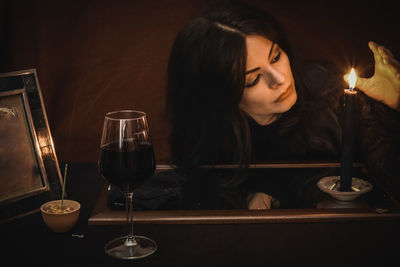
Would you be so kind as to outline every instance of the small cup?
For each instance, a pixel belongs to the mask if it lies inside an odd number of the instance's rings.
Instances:
[[[81,206],[79,202],[71,200],[63,200],[63,209],[61,209],[61,200],[54,200],[45,203],[41,206],[40,210],[41,210],[42,217],[45,223],[52,231],[60,233],[69,231],[76,223],[79,217],[80,210]]]
[[[339,190],[340,186],[340,176],[329,176],[323,178],[318,181],[317,185],[321,191],[326,192],[334,198],[341,201],[352,201],[354,200],[363,194],[367,193],[372,190],[373,186],[367,181],[356,177],[352,177],[352,181],[351,188],[354,191],[347,192]]]

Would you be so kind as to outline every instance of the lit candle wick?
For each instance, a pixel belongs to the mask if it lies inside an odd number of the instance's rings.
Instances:
[[[355,83],[356,85],[357,78],[354,68],[352,68],[349,75],[349,89],[352,90],[355,88]]]

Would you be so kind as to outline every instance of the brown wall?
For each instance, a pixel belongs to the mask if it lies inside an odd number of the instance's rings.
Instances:
[[[165,93],[166,67],[170,48],[177,32],[208,0],[195,0],[191,1],[177,0],[151,1],[140,0],[120,1],[116,0],[78,1],[65,0],[49,1],[8,0],[0,2],[0,73],[33,68],[37,69],[47,114],[59,162],[96,162],[98,158],[100,137],[104,114],[109,111],[121,109],[138,109],[148,113],[158,163],[167,163],[169,154],[167,145],[168,124],[164,119],[163,105]],[[373,60],[367,46],[367,40],[373,40],[386,46],[400,59],[400,17],[393,1],[376,1],[373,7],[367,7],[364,1],[357,5],[351,1],[281,1],[252,1],[267,9],[278,18],[288,31],[296,49],[304,58],[333,61],[347,72],[350,65],[355,65],[360,72],[366,74],[371,73]]]

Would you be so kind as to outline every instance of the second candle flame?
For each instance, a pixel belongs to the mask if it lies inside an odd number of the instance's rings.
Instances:
[[[348,77],[349,85],[349,89],[352,90],[355,88],[355,83],[356,85],[357,78],[354,68],[352,68]]]

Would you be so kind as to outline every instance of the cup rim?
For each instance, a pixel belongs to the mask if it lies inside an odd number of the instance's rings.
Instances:
[[[41,212],[46,214],[53,215],[61,215],[70,214],[75,212],[79,210],[80,210],[81,206],[82,205],[78,202],[74,200],[64,199],[64,202],[68,202],[73,203],[76,205],[77,205],[75,209],[75,205],[73,210],[61,213],[54,213],[48,212],[48,211],[44,209],[44,207],[52,203],[62,202],[60,201],[62,200],[58,199],[56,200],[48,201],[42,204],[40,208]]]
[[[115,111],[108,112],[105,114],[105,118],[106,118],[109,120],[114,120],[116,121],[123,120],[127,121],[132,120],[137,120],[143,117],[145,117],[147,116],[145,112],[136,110],[117,110]],[[117,113],[134,113],[135,115],[135,117],[131,118],[122,118],[124,119],[118,118],[114,118],[110,115],[116,114]]]

